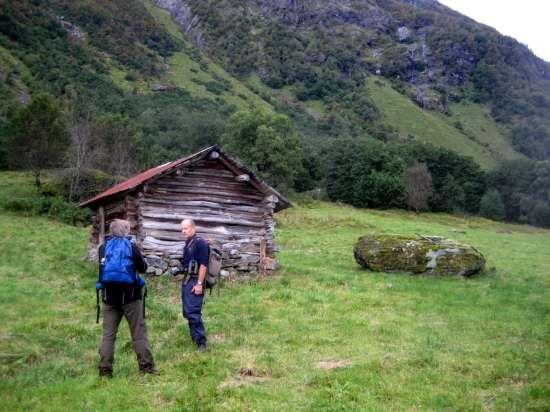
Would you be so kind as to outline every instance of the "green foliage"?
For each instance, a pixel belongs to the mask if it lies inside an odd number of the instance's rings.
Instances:
[[[67,202],[63,197],[38,196],[33,197],[12,198],[3,203],[2,207],[6,210],[10,211],[23,213],[26,215],[44,215],[68,224],[75,225],[88,225],[91,214],[89,210],[78,207],[75,203]]]
[[[481,199],[486,189],[486,178],[485,174],[478,164],[474,162],[472,158],[461,156],[454,152],[441,148],[437,148],[430,145],[416,144],[402,147],[410,162],[418,161],[426,164],[432,177],[434,193],[430,201],[430,210],[437,211],[461,211],[474,214],[478,212]]]
[[[56,173],[54,180],[47,189],[61,196],[65,199],[82,201],[88,199],[115,184],[116,180],[111,176],[100,170],[96,169],[86,169],[78,170],[75,168],[65,168]]]
[[[512,161],[505,161],[489,174],[488,181],[489,188],[498,191],[504,204],[506,219],[510,221],[517,221],[550,228],[550,190],[550,161],[536,161],[525,159]]]
[[[401,179],[405,164],[404,160],[398,155],[397,147],[386,145],[380,142],[365,140],[348,140],[343,144],[339,142],[334,144],[331,153],[332,160],[327,177],[327,193],[330,199],[341,201],[360,207],[397,208],[404,206],[404,190]]]
[[[133,126],[137,128],[140,132],[137,137],[140,150],[138,157],[140,164],[144,166],[153,166],[180,158],[208,145],[219,143],[224,127],[224,121],[234,109],[221,102],[214,102],[210,100],[193,98],[187,93],[180,90],[175,91],[152,95],[146,98],[137,96],[129,96],[127,101],[129,109],[128,114],[133,121]]]
[[[93,46],[116,57],[121,63],[148,75],[159,74],[162,70],[162,61],[159,57],[167,57],[181,48],[181,44],[155,22],[142,3],[137,0],[130,0],[122,3],[110,1],[70,0],[56,0],[52,2],[53,8],[66,19],[82,28],[84,32],[89,33],[89,40]]]
[[[232,116],[227,126],[223,141],[229,151],[235,153],[247,164],[251,165],[265,177],[277,182],[292,186],[295,178],[295,168],[300,160],[299,145],[297,137],[288,118],[280,115],[274,115],[260,111],[252,112],[239,112]]]
[[[485,193],[481,200],[480,205],[480,209],[479,214],[484,217],[494,220],[499,221],[503,220],[505,217],[505,209],[503,201],[501,196],[499,192],[495,190],[490,190]]]
[[[405,189],[403,185],[402,178],[406,165],[420,162],[425,164],[432,178],[433,186],[433,194],[429,201],[429,209],[433,211],[461,211],[471,213],[478,213],[479,203],[486,189],[485,175],[478,165],[469,158],[465,158],[447,150],[419,144],[395,145],[366,140],[349,140],[343,145],[339,142],[334,144],[327,179],[327,193],[331,200],[342,201],[358,207],[399,208],[405,207]]]
[[[18,110],[11,116],[6,127],[8,150],[12,168],[32,169],[36,177],[38,186],[40,183],[39,177],[41,169],[59,166],[66,151],[69,141],[63,114],[59,105],[52,97],[46,94],[42,94],[35,97],[29,105]]]
[[[519,124],[512,129],[512,141],[515,148],[520,152],[533,159],[542,160],[550,158],[550,131],[536,118],[531,118],[523,123]]]
[[[222,142],[227,150],[235,155],[248,166],[257,172],[271,184],[278,188],[293,188],[302,167],[302,151],[298,136],[289,118],[283,115],[273,114],[259,110],[248,112],[238,112],[231,116],[226,127]]]

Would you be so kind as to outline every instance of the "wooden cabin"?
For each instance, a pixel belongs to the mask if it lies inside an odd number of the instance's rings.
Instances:
[[[206,239],[220,242],[223,250],[223,275],[233,275],[242,272],[255,272],[274,269],[276,265],[275,256],[276,251],[274,213],[292,206],[287,199],[256,176],[242,164],[215,145],[187,157],[149,169],[129,179],[82,203],[81,207],[87,207],[93,210],[92,229],[89,248],[89,259],[97,260],[97,247],[103,242],[110,223],[113,219],[122,218],[131,222],[131,232],[149,264],[148,272],[160,275],[171,266],[177,266],[184,244],[180,227],[181,220],[188,218],[195,220],[198,235]]]

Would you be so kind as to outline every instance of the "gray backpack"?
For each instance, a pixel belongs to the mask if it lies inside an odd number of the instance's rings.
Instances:
[[[211,290],[219,281],[222,265],[222,249],[220,243],[215,241],[208,241],[209,251],[209,259],[208,268],[205,279],[205,287]]]

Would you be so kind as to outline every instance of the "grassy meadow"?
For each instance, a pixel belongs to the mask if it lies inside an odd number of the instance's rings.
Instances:
[[[211,344],[209,354],[197,354],[180,313],[179,286],[166,277],[150,279],[147,312],[149,333],[160,376],[140,376],[125,322],[120,324],[113,380],[98,378],[97,365],[101,326],[95,324],[95,291],[96,267],[84,260],[90,230],[65,225],[45,218],[0,211],[0,376],[0,410],[89,411],[158,410],[191,411],[384,411],[423,410],[514,411],[550,409],[550,231],[441,214],[415,214],[399,211],[362,210],[312,201],[277,215],[280,269],[274,276],[225,285],[206,300],[204,317]],[[363,270],[353,260],[352,247],[358,236],[370,232],[442,235],[473,244],[488,258],[487,274],[469,279],[374,273]],[[29,181],[19,174],[0,174],[0,200],[28,187]]]

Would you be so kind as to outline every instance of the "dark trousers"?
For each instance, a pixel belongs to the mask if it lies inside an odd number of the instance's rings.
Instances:
[[[186,283],[182,285],[181,293],[183,317],[187,319],[192,340],[198,345],[206,343],[206,337],[204,325],[202,319],[202,307],[204,300],[204,291],[202,295],[197,295],[192,292],[192,289],[197,282],[197,278],[190,278]]]
[[[103,335],[100,350],[100,370],[104,372],[112,372],[114,359],[115,342],[119,324],[123,316],[126,318],[129,326],[133,344],[140,370],[146,370],[154,368],[154,362],[149,343],[145,321],[143,315],[143,304],[141,299],[122,305],[115,305],[103,304]]]

